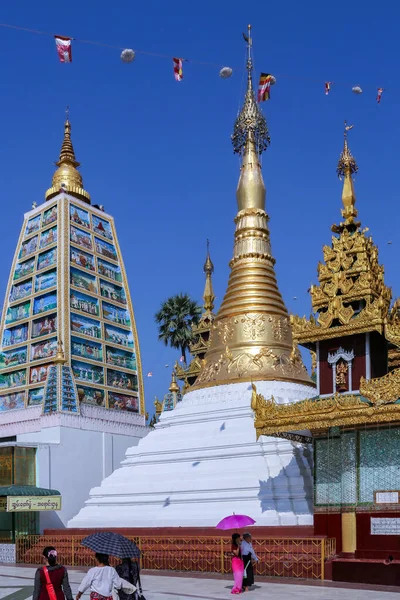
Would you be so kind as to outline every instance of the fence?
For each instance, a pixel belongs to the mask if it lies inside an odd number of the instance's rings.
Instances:
[[[231,538],[211,537],[140,537],[126,536],[135,541],[142,551],[141,562],[141,569],[188,572],[231,573]],[[324,562],[335,554],[335,540],[320,538],[257,538],[252,540],[254,549],[259,558],[256,568],[256,574],[263,576],[288,577],[310,579],[324,579]],[[60,561],[67,566],[91,567],[95,564],[93,552],[80,544],[84,536],[70,536],[66,535],[54,536],[27,535],[16,537],[16,554],[18,563],[39,565],[42,561],[42,551],[45,546],[51,545],[57,548]]]

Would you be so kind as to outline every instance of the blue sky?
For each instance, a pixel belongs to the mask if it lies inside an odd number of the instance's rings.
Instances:
[[[216,68],[193,63],[184,64],[184,83],[174,82],[171,59],[138,55],[134,64],[122,65],[118,51],[74,42],[72,65],[59,64],[52,38],[0,28],[1,110],[2,256],[0,278],[3,295],[23,215],[34,201],[41,203],[50,184],[62,137],[65,106],[69,104],[74,144],[86,187],[95,203],[102,204],[114,216],[126,265],[140,339],[144,374],[152,370],[154,377],[145,381],[147,407],[152,413],[154,397],[165,395],[170,379],[170,369],[179,354],[159,344],[153,317],[163,299],[182,290],[201,300],[206,239],[210,238],[212,258],[215,265],[214,286],[219,303],[225,291],[232,248],[239,162],[232,152],[230,139],[233,123],[243,96],[244,43],[240,35],[249,21],[253,26],[256,74],[261,70],[273,73],[277,78],[271,101],[263,105],[273,142],[262,158],[272,242],[279,285],[289,310],[303,314],[311,312],[307,288],[315,281],[322,245],[330,242],[330,225],[340,219],[341,185],[334,172],[341,148],[344,118],[355,125],[349,143],[360,167],[356,183],[357,205],[362,223],[369,227],[386,268],[386,282],[400,295],[398,267],[400,221],[398,191],[400,121],[398,115],[398,27],[400,7],[397,3],[364,1],[325,3],[311,1],[261,2],[245,3],[235,0],[171,3],[158,1],[117,3],[90,0],[66,3],[21,1],[2,6],[1,22],[173,56],[237,67],[231,79],[222,81]],[[336,82],[329,97],[324,96],[324,80]],[[375,103],[376,88],[386,87],[380,106]],[[364,91],[359,97],[351,93],[351,86],[360,84]]]

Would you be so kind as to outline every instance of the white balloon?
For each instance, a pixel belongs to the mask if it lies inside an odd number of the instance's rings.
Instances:
[[[232,72],[232,68],[228,67],[223,67],[220,71],[219,73],[220,77],[225,79],[231,77],[233,70]]]
[[[128,63],[132,62],[135,58],[135,54],[134,50],[130,49],[124,49],[121,53],[120,57],[123,62]]]

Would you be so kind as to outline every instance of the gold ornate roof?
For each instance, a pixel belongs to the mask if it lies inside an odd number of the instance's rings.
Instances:
[[[334,234],[331,246],[323,246],[324,263],[318,263],[318,275],[319,285],[313,285],[310,290],[314,314],[309,319],[292,316],[291,320],[295,339],[302,344],[312,343],[319,340],[354,334],[374,330],[383,333],[391,299],[391,289],[384,285],[384,267],[378,263],[378,250],[371,237],[366,235],[369,229],[361,229],[359,222],[355,220],[356,216],[353,175],[358,169],[356,162],[348,147],[347,132],[351,127],[345,125],[344,147],[339,160],[337,171],[340,177],[344,177],[342,199],[343,204],[342,215],[345,221],[331,227]]]
[[[235,220],[236,226],[233,257],[230,263],[231,272],[226,293],[213,325],[210,347],[205,356],[203,367],[194,385],[194,389],[234,382],[258,380],[275,380],[292,381],[313,385],[302,362],[300,354],[293,342],[289,316],[278,287],[274,267],[275,261],[271,253],[268,216],[265,210],[265,200],[266,194],[259,156],[269,142],[268,127],[255,98],[252,80],[251,33],[249,28],[248,55],[247,68],[248,72],[247,87],[244,105],[236,121],[232,139],[235,152],[242,154],[242,163],[237,192],[238,212]]]
[[[76,161],[74,150],[71,138],[71,126],[69,120],[67,119],[64,126],[64,137],[61,149],[59,160],[56,164],[58,168],[53,175],[52,183],[52,187],[47,190],[44,199],[49,200],[56,195],[62,190],[72,195],[85,202],[90,204],[90,195],[83,187],[82,177],[78,170],[80,163]]]
[[[272,436],[279,433],[309,431],[314,432],[325,431],[334,426],[346,427],[367,424],[400,422],[400,404],[392,400],[385,401],[376,399],[376,390],[372,390],[373,385],[380,387],[378,380],[371,380],[376,382],[368,389],[363,390],[368,393],[368,397],[358,395],[336,394],[327,398],[316,397],[292,404],[277,404],[272,396],[268,401],[258,392],[253,384],[253,390],[251,404],[255,417],[255,426],[257,438],[262,435]],[[397,389],[397,397],[400,398],[400,376],[394,376],[389,384],[387,379],[383,387],[391,386]]]

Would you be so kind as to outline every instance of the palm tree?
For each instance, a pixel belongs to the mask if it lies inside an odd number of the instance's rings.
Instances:
[[[194,338],[191,324],[197,325],[202,311],[201,307],[186,294],[181,293],[167,299],[161,306],[160,310],[155,314],[155,320],[159,327],[159,334],[158,339],[173,348],[180,349],[181,353],[186,363],[186,351]]]

